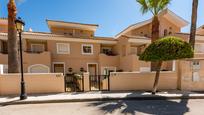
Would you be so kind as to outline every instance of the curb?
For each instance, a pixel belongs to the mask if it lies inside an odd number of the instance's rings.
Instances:
[[[167,97],[163,96],[140,96],[136,97],[114,97],[116,98],[112,97],[99,98],[85,99],[63,99],[55,100],[57,99],[49,100],[43,100],[27,101],[23,101],[17,100],[19,101],[6,102],[0,103],[0,106],[14,105],[31,104],[38,104],[55,103],[65,103],[80,102],[84,102],[101,101],[108,101],[125,100],[136,100],[140,101],[145,100],[163,100],[180,99],[204,99],[204,96],[171,96]]]

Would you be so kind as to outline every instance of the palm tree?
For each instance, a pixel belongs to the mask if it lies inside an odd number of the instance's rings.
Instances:
[[[152,42],[153,42],[158,39],[159,39],[159,29],[160,23],[158,18],[158,14],[167,7],[167,5],[172,1],[170,0],[136,0],[141,6],[141,12],[144,14],[148,12],[151,12],[153,16],[152,25]]]
[[[8,7],[8,72],[11,73],[19,73],[19,69],[18,54],[18,47],[17,32],[15,28],[16,26],[15,27],[16,11],[16,7],[15,0],[9,0]]]
[[[141,12],[144,14],[148,12],[151,12],[153,16],[152,22],[152,26],[151,41],[153,42],[160,38],[159,33],[160,24],[158,14],[167,7],[168,4],[170,4],[171,0],[136,0],[141,6]],[[161,69],[160,66],[161,68],[162,63],[158,61],[156,62],[152,62],[151,65],[151,70],[154,71],[156,70],[157,71]],[[158,86],[159,81],[159,77],[155,77],[154,86],[153,84],[153,89],[152,93],[155,94],[155,92]]]
[[[194,50],[195,44],[195,39],[196,33],[197,19],[197,14],[198,4],[198,0],[193,0],[192,7],[192,14],[191,25],[191,29],[189,42],[191,45]]]

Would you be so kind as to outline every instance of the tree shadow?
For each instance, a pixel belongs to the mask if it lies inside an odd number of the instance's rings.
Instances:
[[[118,112],[121,114],[125,114],[135,115],[139,113],[149,114],[160,115],[182,115],[189,111],[189,108],[187,107],[188,101],[186,94],[181,100],[167,100],[163,97],[160,97],[164,100],[144,100],[146,99],[140,100],[133,100],[135,99],[127,100],[119,100],[107,101],[93,102],[88,105],[88,106],[92,106],[97,107],[105,113],[107,114],[111,113]],[[129,96],[131,97],[131,93]]]

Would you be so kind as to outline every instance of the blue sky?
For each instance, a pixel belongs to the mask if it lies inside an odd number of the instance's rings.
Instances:
[[[90,23],[99,24],[99,28],[96,32],[96,36],[108,36],[112,37],[114,36],[128,26],[135,23],[151,18],[151,14],[142,15],[140,12],[140,7],[135,0],[17,0],[18,16],[22,17],[26,23],[26,29],[31,28],[35,31],[50,32],[46,24],[46,19],[59,20],[71,22]],[[186,20],[190,22],[191,20],[191,8],[192,0],[172,0],[171,4],[169,5],[169,9]],[[0,0],[0,17],[7,17],[7,4],[8,0]],[[204,15],[203,10],[201,11],[202,5],[204,4],[204,0],[199,0],[198,26],[204,24]],[[183,32],[189,32],[190,28],[190,24],[189,26],[182,29]]]

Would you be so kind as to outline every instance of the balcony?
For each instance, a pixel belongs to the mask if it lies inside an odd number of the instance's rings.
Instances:
[[[131,54],[126,56],[125,56],[121,58],[120,65],[122,70],[125,71],[129,72],[136,71],[148,71],[150,67],[151,66],[149,62],[140,61],[139,58],[140,57],[136,55],[138,54]]]
[[[27,51],[23,53],[24,63],[31,65],[34,64],[41,64],[50,65],[51,61],[51,53],[46,51],[44,52],[31,52]]]
[[[102,66],[109,67],[107,66],[111,67],[109,66],[113,67],[117,67],[119,64],[120,59],[119,61],[119,55],[107,55],[102,53],[100,54],[99,55],[99,60],[100,66]]]

